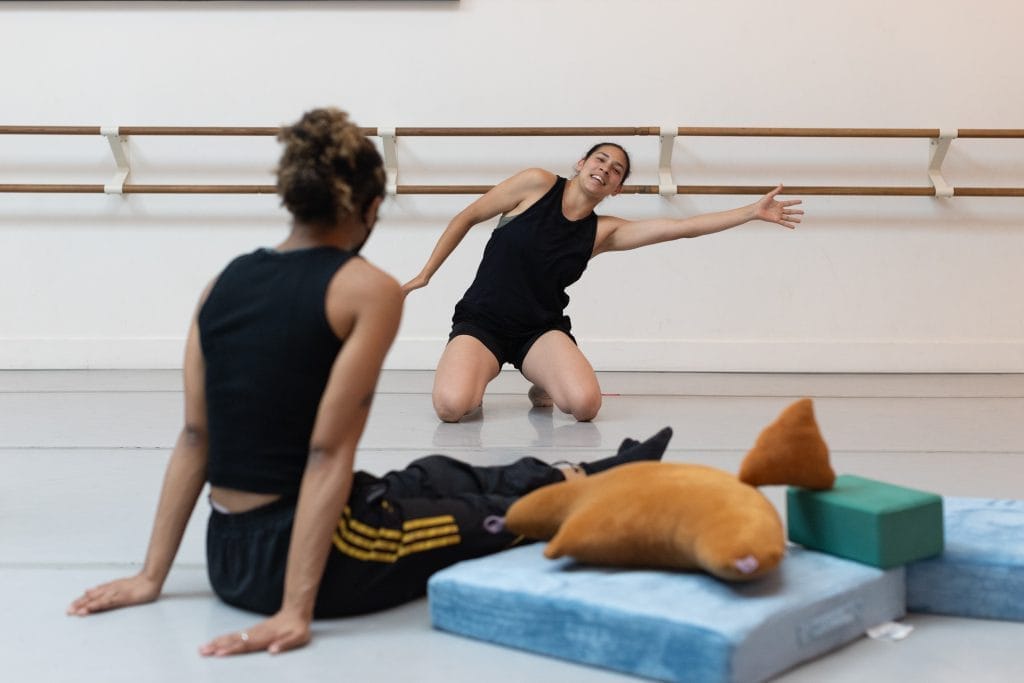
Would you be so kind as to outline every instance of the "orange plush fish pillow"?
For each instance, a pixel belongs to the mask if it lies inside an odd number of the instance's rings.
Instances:
[[[825,444],[817,428],[809,398],[791,405],[761,436],[744,461],[741,472],[754,472],[750,484],[724,471],[700,465],[647,462],[628,463],[597,474],[537,489],[511,506],[506,517],[506,528],[532,539],[549,540],[544,554],[551,559],[568,555],[579,561],[601,565],[701,570],[731,582],[753,579],[773,570],[785,555],[785,535],[781,519],[772,504],[751,483],[790,483],[815,488],[830,488],[834,479]],[[794,473],[797,481],[776,481]]]

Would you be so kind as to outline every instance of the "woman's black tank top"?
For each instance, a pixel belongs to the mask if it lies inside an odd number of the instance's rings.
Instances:
[[[455,309],[453,322],[472,321],[507,337],[526,336],[551,326],[569,327],[569,319],[562,314],[569,301],[565,289],[581,277],[592,255],[598,218],[595,213],[574,221],[565,217],[562,211],[562,199],[567,180],[559,176],[550,190],[522,213],[494,230],[486,246],[475,279]]]
[[[205,390],[208,419],[209,449],[207,480],[214,485],[260,493],[297,493],[305,466],[315,417],[332,366],[342,345],[329,326],[325,311],[326,288],[334,275],[351,257],[350,253],[330,246],[285,252],[263,249],[235,258],[218,277],[197,317],[205,365]]]

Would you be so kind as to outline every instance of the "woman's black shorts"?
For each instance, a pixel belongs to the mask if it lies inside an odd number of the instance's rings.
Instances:
[[[466,335],[476,338],[494,355],[500,368],[504,363],[510,363],[518,370],[522,371],[522,365],[532,345],[544,334],[553,330],[558,330],[566,334],[576,344],[576,338],[571,334],[568,319],[563,322],[538,329],[522,336],[511,336],[499,334],[477,323],[465,320],[454,323],[449,337],[449,341],[460,335]]]

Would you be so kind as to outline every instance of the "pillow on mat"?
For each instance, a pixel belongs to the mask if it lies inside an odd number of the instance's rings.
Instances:
[[[751,579],[773,569],[783,557],[785,542],[781,521],[773,505],[756,489],[737,480],[733,475],[705,466],[652,462],[642,462],[623,465],[592,476],[544,487],[517,501],[507,512],[506,525],[511,531],[532,538],[548,538],[553,527],[557,529],[543,553],[551,559],[567,555],[585,563],[620,566],[703,569],[725,580]]]

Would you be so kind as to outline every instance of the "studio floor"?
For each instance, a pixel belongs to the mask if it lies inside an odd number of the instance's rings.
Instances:
[[[199,658],[196,648],[211,637],[254,624],[256,617],[216,601],[205,576],[203,536],[206,510],[201,500],[160,600],[156,604],[84,618],[66,617],[65,608],[84,588],[137,570],[143,557],[165,463],[180,426],[182,398],[178,373],[165,371],[0,371],[0,600],[6,616],[0,623],[1,680],[10,681],[339,681],[344,680],[593,682],[635,679],[617,674],[432,631],[425,600],[373,616],[316,622],[311,646],[276,658],[265,654],[218,660]],[[356,463],[359,468],[380,473],[426,453],[443,452],[480,464],[496,464],[526,453],[550,460],[578,460],[612,452],[625,436],[646,437],[667,424],[676,430],[666,460],[704,463],[734,472],[759,433],[792,399],[810,395],[836,470],[955,496],[1024,498],[1024,375],[807,375],[606,373],[599,376],[608,395],[595,422],[579,424],[555,411],[530,409],[523,378],[505,373],[492,385],[480,414],[460,424],[439,424],[430,407],[431,372],[389,372],[383,377]],[[1018,680],[1024,624],[909,614],[914,633],[898,643],[862,639],[774,679],[789,682],[861,683],[865,681],[996,682]],[[764,492],[778,507],[784,499],[783,487],[767,487]]]

